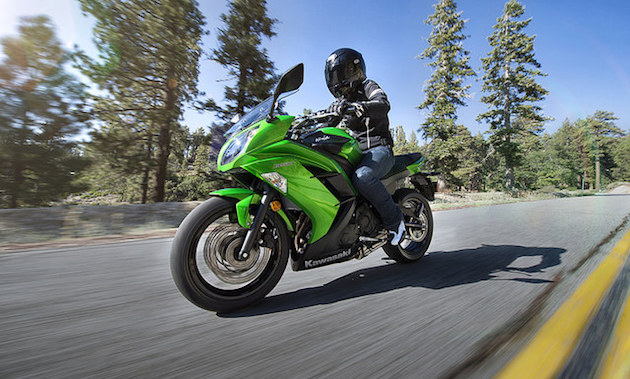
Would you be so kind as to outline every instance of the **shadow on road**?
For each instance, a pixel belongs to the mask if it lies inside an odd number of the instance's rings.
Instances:
[[[322,304],[329,304],[348,299],[386,292],[407,287],[420,287],[432,289],[439,289],[495,279],[498,272],[514,272],[528,275],[530,277],[507,279],[517,281],[538,284],[552,283],[551,281],[538,278],[532,274],[541,273],[544,269],[560,264],[561,260],[560,256],[566,249],[539,247],[528,247],[508,245],[485,245],[478,248],[444,252],[433,252],[425,256],[418,264],[392,264],[359,270],[334,280],[321,286],[301,289],[296,291],[267,297],[261,303],[248,309],[233,313],[219,315],[228,318],[245,317],[280,312],[309,307]],[[520,257],[540,257],[537,264],[526,267],[510,267]]]

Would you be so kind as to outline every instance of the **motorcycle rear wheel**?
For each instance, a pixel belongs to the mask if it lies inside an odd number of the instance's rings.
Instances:
[[[203,309],[219,312],[228,312],[251,305],[262,299],[273,289],[280,279],[286,267],[289,255],[289,238],[286,226],[281,218],[273,212],[267,212],[256,241],[247,259],[238,259],[237,255],[242,245],[247,229],[241,228],[235,219],[235,200],[226,198],[214,197],[197,206],[184,220],[177,231],[171,247],[171,272],[177,288],[189,301]]]
[[[382,248],[389,257],[400,263],[409,263],[419,261],[425,254],[431,242],[433,231],[433,219],[430,206],[426,198],[417,192],[409,190],[398,202],[401,208],[406,226],[406,232],[404,237],[396,247],[388,243]]]

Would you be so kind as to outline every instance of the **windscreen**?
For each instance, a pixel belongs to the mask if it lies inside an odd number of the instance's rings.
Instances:
[[[250,125],[259,121],[265,118],[270,112],[273,106],[273,95],[259,104],[248,112],[225,133],[225,137],[231,135],[245,128]]]

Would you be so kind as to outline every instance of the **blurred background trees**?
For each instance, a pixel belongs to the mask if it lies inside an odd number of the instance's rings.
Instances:
[[[0,67],[0,207],[16,208],[22,206],[44,205],[85,188],[78,179],[87,162],[71,139],[86,128],[85,95],[85,86],[63,68],[69,57],[68,52],[64,50],[47,16],[24,17],[20,23],[17,36],[1,38],[3,56]]]
[[[96,60],[82,54],[82,72],[96,84],[101,94],[96,96],[93,106],[97,127],[92,135],[93,141],[90,146],[91,153],[105,164],[104,170],[125,178],[141,176],[141,201],[146,203],[149,183],[149,174],[152,174],[151,199],[155,202],[164,201],[168,167],[168,161],[172,146],[172,136],[180,126],[177,121],[182,117],[184,103],[193,101],[198,94],[197,85],[201,47],[200,43],[205,22],[195,0],[167,0],[159,2],[140,0],[80,0],[83,11],[95,17],[94,40],[100,56]]]
[[[211,191],[234,183],[216,169],[216,157],[234,116],[241,115],[270,95],[277,78],[276,68],[263,43],[276,35],[274,25],[279,21],[268,15],[267,2],[251,0],[227,0],[227,12],[218,16],[223,24],[216,32],[217,48],[203,52],[201,38],[209,33],[196,0],[165,0],[158,3],[147,0],[78,0],[84,12],[95,19],[93,37],[99,53],[95,58],[79,51],[65,51],[50,20],[44,16],[22,18],[16,35],[0,37],[0,207],[48,206],[73,194],[85,197],[115,196],[117,201],[134,202],[204,200]],[[489,124],[487,135],[472,135],[468,127],[457,123],[457,108],[466,105],[470,86],[465,81],[474,75],[465,48],[464,22],[454,0],[439,0],[425,22],[433,27],[421,56],[434,71],[424,87],[425,97],[419,107],[427,114],[418,131],[423,139],[399,126],[393,129],[395,154],[422,152],[430,163],[426,170],[440,170],[445,189],[459,191],[565,189],[599,189],[615,181],[630,181],[630,137],[617,127],[615,113],[603,109],[581,119],[564,121],[556,133],[544,133],[545,118],[537,104],[547,93],[535,80],[543,74],[534,56],[533,41],[524,31],[531,19],[521,20],[525,8],[516,0],[509,0],[489,39],[489,53],[483,60],[483,85],[488,111],[478,116]],[[217,74],[216,79],[226,82],[222,100],[198,92],[199,60],[204,54],[225,68],[226,77]],[[184,106],[193,106],[203,112],[213,112],[218,120],[207,129],[190,130],[182,118]],[[71,57],[84,76],[79,79],[71,74]]]
[[[210,161],[215,162],[221,147],[225,141],[224,133],[228,130],[232,119],[236,116],[242,116],[249,109],[255,106],[271,95],[278,77],[275,72],[275,66],[268,56],[267,50],[262,47],[263,38],[271,38],[277,34],[273,30],[273,25],[278,21],[267,15],[266,1],[254,0],[233,0],[228,3],[228,13],[219,16],[225,26],[218,29],[218,48],[211,50],[211,59],[221,65],[227,70],[228,79],[234,84],[225,86],[223,106],[212,97],[201,104],[201,108],[209,110],[215,113],[220,121],[212,126],[211,130]]]

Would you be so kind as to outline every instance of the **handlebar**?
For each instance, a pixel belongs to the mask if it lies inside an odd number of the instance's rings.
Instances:
[[[319,124],[338,118],[355,113],[357,109],[353,106],[349,106],[344,109],[342,113],[332,112],[319,113],[309,114],[295,119],[294,124],[291,128],[290,132],[294,138],[295,137],[303,132],[309,131],[315,129]]]

